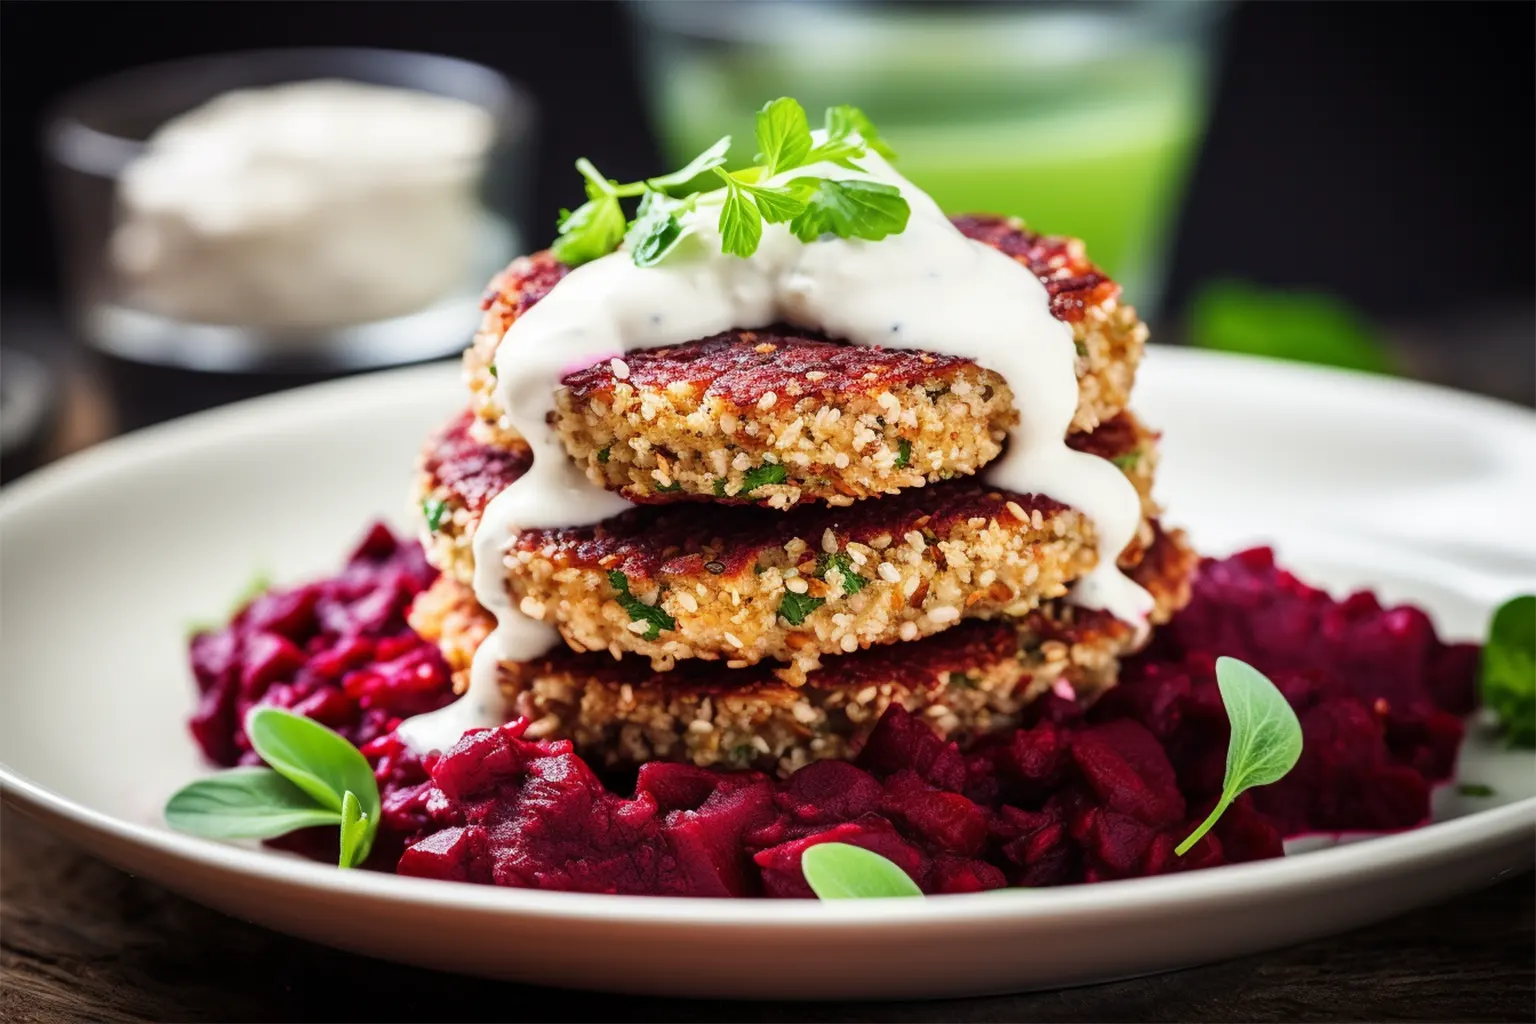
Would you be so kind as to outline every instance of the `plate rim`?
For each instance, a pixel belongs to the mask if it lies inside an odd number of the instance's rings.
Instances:
[[[129,821],[71,800],[32,780],[0,759],[0,796],[30,817],[62,819],[82,829],[150,850],[177,862],[255,878],[307,892],[395,902],[422,908],[513,917],[667,927],[681,924],[790,930],[806,927],[858,930],[876,924],[975,925],[1068,915],[1123,915],[1194,902],[1249,899],[1379,871],[1431,862],[1517,839],[1522,831],[1536,829],[1536,796],[1446,821],[1300,855],[1179,874],[1040,889],[1013,888],[924,900],[812,901],[635,896],[557,892],[455,883],[367,871],[346,872],[299,858],[227,845]],[[211,441],[263,429],[285,410],[356,402],[388,404],[396,393],[457,368],[449,361],[371,373],[276,393],[187,416],[115,438],[37,470],[0,489],[0,528],[84,478],[104,472],[127,472],[146,461],[172,457]],[[1536,412],[1510,402],[1416,381],[1250,356],[1150,345],[1147,357],[1170,373],[1206,368],[1222,372],[1265,373],[1269,384],[1364,389],[1382,398],[1418,397],[1536,435]]]

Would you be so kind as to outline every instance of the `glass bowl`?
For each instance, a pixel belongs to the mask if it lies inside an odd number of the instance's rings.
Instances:
[[[51,112],[44,136],[74,326],[90,346],[109,357],[137,388],[155,387],[154,367],[190,376],[160,379],[158,400],[174,413],[174,393],[190,387],[220,398],[345,372],[440,357],[463,346],[476,327],[480,294],[491,275],[517,253],[535,124],[534,103],[522,89],[489,67],[431,54],[356,48],[304,48],[228,53],[141,67],[84,85],[63,97]],[[237,90],[333,80],[409,90],[408,102],[474,126],[462,146],[421,147],[414,160],[398,137],[401,121],[353,108],[284,111],[187,156],[172,128],[152,137],[170,121]],[[272,167],[271,138],[337,131],[359,146],[329,169],[357,187],[328,181],[302,158]],[[435,143],[447,121],[425,123]],[[233,387],[219,375],[259,378]]]

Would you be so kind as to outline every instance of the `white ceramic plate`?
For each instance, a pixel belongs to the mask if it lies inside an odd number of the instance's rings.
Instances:
[[[35,474],[7,491],[0,512],[0,775],[8,800],[105,859],[214,907],[295,935],[399,961],[536,982],[657,993],[749,997],[921,997],[1082,983],[1236,956],[1358,926],[1489,882],[1532,863],[1536,760],[1469,740],[1461,777],[1495,786],[1496,798],[1472,801],[1445,790],[1437,825],[1261,863],[1166,877],[1076,887],[915,900],[829,903],[655,899],[532,892],[348,872],[256,849],[217,844],[168,832],[157,811],[170,791],[205,769],[182,726],[194,692],[183,652],[183,624],[224,607],[259,565],[286,581],[331,570],[373,516],[402,519],[414,453],[425,434],[464,401],[456,367],[435,365],[298,391],[202,415],[113,442]],[[1158,349],[1148,359],[1137,394],[1141,413],[1166,430],[1162,497],[1207,552],[1267,539],[1302,574],[1332,586],[1366,585],[1428,607],[1446,636],[1476,638],[1499,599],[1536,588],[1536,416],[1527,411],[1423,386],[1256,361]]]

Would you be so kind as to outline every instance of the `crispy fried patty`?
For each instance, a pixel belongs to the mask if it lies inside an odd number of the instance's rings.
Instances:
[[[820,668],[797,680],[794,668],[766,663],[733,671],[708,662],[683,662],[664,674],[635,659],[616,661],[602,653],[578,654],[561,649],[537,661],[503,666],[502,685],[514,713],[529,718],[534,736],[572,739],[587,758],[608,765],[662,759],[789,772],[813,759],[852,757],[887,706],[894,701],[923,716],[942,735],[962,740],[1012,725],[1022,707],[1047,690],[1064,685],[1087,697],[1114,683],[1119,657],[1137,641],[1131,628],[1108,615],[1052,601],[1019,620],[973,621],[923,640],[827,658]],[[410,623],[425,637],[441,646],[462,690],[474,652],[493,624],[465,585],[446,575],[413,606]],[[1180,532],[1156,529],[1146,557],[1131,574],[1157,598],[1153,621],[1162,623],[1186,602],[1196,559]]]
[[[595,526],[523,531],[515,539],[505,561],[508,586],[524,614],[553,623],[576,650],[646,654],[659,670],[685,659],[723,660],[735,667],[773,658],[810,670],[822,656],[931,635],[970,617],[1018,616],[1057,596],[1096,563],[1095,534],[1087,517],[1044,496],[1005,493],[969,477],[842,507],[806,505],[784,513],[750,506],[722,512],[699,503],[636,507]],[[475,442],[462,417],[426,447],[419,484],[434,564],[465,582],[473,579],[471,538],[484,505],[528,468],[527,448],[499,448]],[[1149,515],[1155,435],[1126,414],[1073,444],[1115,459],[1142,489]],[[1120,560],[1134,565],[1150,534],[1145,529]]]
[[[638,502],[696,496],[784,508],[815,498],[838,504],[975,472],[998,455],[1005,432],[1015,419],[1013,392],[998,374],[965,359],[933,353],[855,347],[781,325],[759,330],[735,330],[688,344],[639,352],[569,374],[556,395],[556,427],[569,453],[596,481]],[[1118,304],[1119,288],[1088,261],[1078,240],[1036,236],[1015,220],[964,216],[954,221],[963,232],[1017,259],[1046,284],[1054,316],[1070,325],[1078,348],[1079,406],[1073,429],[1089,431],[1125,408],[1147,331],[1131,307]],[[567,269],[546,252],[517,260],[494,280],[486,297],[484,322],[465,358],[480,439],[502,447],[516,443],[496,401],[490,365],[507,326],[557,285]]]

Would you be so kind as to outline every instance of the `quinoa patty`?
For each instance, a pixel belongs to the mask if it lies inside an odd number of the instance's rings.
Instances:
[[[659,759],[788,772],[814,759],[853,757],[886,707],[894,701],[923,716],[941,736],[963,740],[1015,724],[1020,709],[1045,691],[1065,685],[1088,698],[1115,682],[1119,656],[1137,644],[1133,629],[1107,615],[1054,601],[1018,621],[970,622],[923,640],[829,658],[798,686],[783,678],[794,670],[765,663],[733,671],[702,662],[681,663],[670,672],[658,673],[641,663],[558,650],[537,661],[503,666],[502,685],[515,714],[531,719],[530,735],[570,739],[589,760],[612,765]],[[418,598],[410,613],[413,629],[442,648],[461,691],[475,650],[493,624],[465,585],[446,575]],[[1153,620],[1162,623],[1187,601],[1196,559],[1180,532],[1157,529],[1147,556],[1132,574],[1158,598]]]
[[[970,617],[1018,616],[1066,591],[1068,584],[1091,569],[1097,558],[1092,524],[1080,513],[1043,496],[1003,493],[976,479],[964,479],[860,503],[851,508],[803,506],[786,513],[756,508],[740,508],[725,516],[703,504],[635,507],[597,526],[523,531],[505,558],[508,586],[525,614],[553,623],[576,650],[646,654],[660,671],[683,659],[726,660],[732,667],[770,658],[812,669],[821,656],[931,635]],[[495,448],[474,442],[462,417],[427,445],[419,484],[433,564],[467,582],[473,575],[471,539],[483,505],[528,468],[527,448]],[[1085,435],[1074,443],[1113,457],[1149,493],[1155,436],[1126,414],[1098,436]],[[1146,530],[1120,560],[1134,565],[1148,538]]]
[[[569,452],[594,480],[638,502],[697,496],[784,508],[814,498],[839,504],[975,472],[998,455],[1006,429],[1014,422],[1013,393],[999,374],[961,358],[926,352],[860,348],[783,326],[750,331],[736,330],[682,345],[639,352],[571,373],[556,395],[556,428]],[[1147,332],[1132,308],[1119,304],[1119,288],[1088,261],[1078,240],[1037,236],[1012,219],[963,216],[954,221],[963,232],[1013,257],[1037,275],[1050,293],[1052,314],[1071,326],[1078,349],[1079,407],[1072,429],[1090,431],[1125,407]],[[567,271],[545,251],[516,261],[494,280],[483,303],[487,313],[465,360],[480,440],[508,447],[517,437],[502,421],[490,367],[508,325],[550,291]]]

